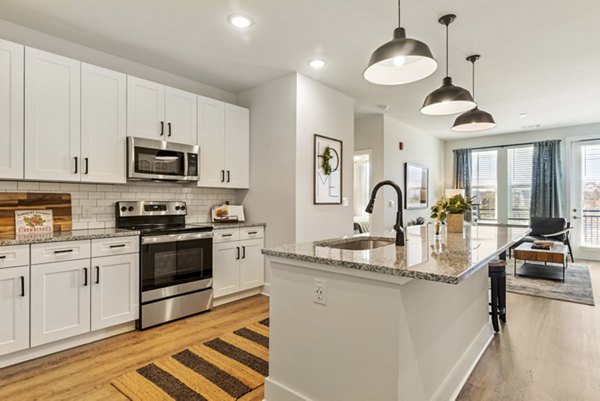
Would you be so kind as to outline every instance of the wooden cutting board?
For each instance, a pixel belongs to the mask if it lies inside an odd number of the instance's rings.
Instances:
[[[72,230],[72,220],[71,195],[66,193],[28,193],[22,192],[18,193],[12,192],[8,192],[4,193],[0,192],[0,234],[15,234],[15,210],[53,210],[54,232],[63,232]]]

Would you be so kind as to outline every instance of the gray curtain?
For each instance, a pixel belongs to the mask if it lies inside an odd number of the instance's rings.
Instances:
[[[560,140],[553,140],[534,143],[531,196],[530,211],[530,217],[562,217],[562,199],[563,195],[562,188],[563,179],[561,149]]]
[[[464,189],[466,198],[470,198],[471,196],[472,168],[472,149],[457,149],[453,151],[454,153],[453,185],[454,189]]]

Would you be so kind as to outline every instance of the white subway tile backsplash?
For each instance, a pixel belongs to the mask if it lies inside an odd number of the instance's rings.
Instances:
[[[182,200],[188,202],[188,211],[187,222],[192,223],[205,223],[210,221],[210,210],[211,206],[229,201],[237,204],[238,191],[230,189],[218,189],[198,188],[190,184],[185,185],[164,183],[152,183],[136,182],[110,185],[102,184],[39,182],[28,182],[0,181],[0,192],[6,192],[17,191],[21,192],[36,191],[70,193],[72,200],[72,207],[73,229],[81,229],[111,227],[115,227],[115,202],[123,200]]]

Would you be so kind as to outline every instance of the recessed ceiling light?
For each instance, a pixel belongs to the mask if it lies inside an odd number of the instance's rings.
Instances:
[[[324,60],[318,59],[314,59],[309,61],[309,66],[314,69],[320,69],[324,67],[326,63],[325,62]]]
[[[247,28],[253,24],[253,20],[249,17],[245,15],[238,14],[234,14],[234,15],[229,16],[228,20],[230,24],[238,28],[242,29]]]
[[[520,112],[519,117],[523,118],[528,116],[528,113],[521,113]]]

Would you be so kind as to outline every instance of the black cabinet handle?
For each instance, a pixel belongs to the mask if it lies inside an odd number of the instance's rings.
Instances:
[[[245,246],[242,246],[242,259],[245,259],[246,254],[245,250]]]
[[[168,137],[171,137],[172,133],[172,125],[170,121],[168,124]]]
[[[78,172],[78,157],[76,157],[78,156],[74,157],[75,165],[74,174],[77,174]]]
[[[126,246],[126,244],[112,244],[114,245],[110,245],[109,248],[122,248]]]
[[[252,231],[247,233],[250,235],[254,235],[258,233],[257,231]]]
[[[240,248],[238,247],[236,247],[236,260],[239,260],[240,258]]]
[[[25,277],[23,276],[20,277],[21,283],[21,296],[24,297],[25,297]]]
[[[100,270],[99,266],[94,267],[96,268],[96,284],[99,284],[100,282]]]
[[[221,170],[221,182],[225,182],[225,170]]]
[[[223,234],[222,237],[232,237],[232,234]]]
[[[0,259],[5,259],[6,257],[6,255],[0,255]]]
[[[84,286],[88,286],[88,268],[84,268]]]
[[[65,250],[56,250],[55,249],[54,254],[58,254],[69,253],[73,252],[73,249],[69,249]]]
[[[160,124],[161,127],[160,132],[160,136],[163,136],[164,134],[164,121],[161,121]]]
[[[89,158],[85,157],[87,158],[84,158],[85,166],[85,170],[84,174],[88,174],[89,170]]]
[[[230,180],[230,172],[231,171],[227,170],[227,181],[229,184]]]

